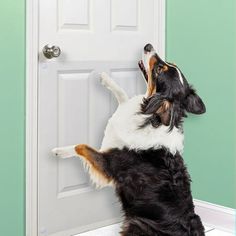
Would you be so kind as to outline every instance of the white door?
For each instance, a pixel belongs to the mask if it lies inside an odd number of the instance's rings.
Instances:
[[[112,188],[97,190],[91,185],[89,179],[82,166],[79,159],[58,160],[50,154],[51,148],[79,143],[86,143],[96,148],[100,146],[107,120],[117,106],[110,94],[99,83],[98,73],[104,71],[110,74],[127,91],[130,96],[144,92],[144,83],[138,70],[137,63],[141,56],[141,50],[146,43],[152,43],[158,48],[161,55],[163,55],[163,50],[157,42],[164,36],[159,24],[163,21],[160,6],[162,1],[152,0],[39,0],[39,47],[40,51],[39,64],[39,112],[38,135],[39,213],[39,235],[62,236],[73,235],[83,231],[117,222],[121,215],[120,206]],[[61,54],[58,58],[48,59],[43,56],[42,49],[47,44],[60,46]]]

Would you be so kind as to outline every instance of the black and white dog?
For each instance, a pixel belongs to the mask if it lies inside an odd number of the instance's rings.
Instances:
[[[110,185],[114,186],[122,205],[125,217],[121,236],[204,236],[204,228],[199,217],[195,212],[190,187],[190,177],[187,171],[182,158],[184,136],[182,124],[187,112],[195,114],[201,114],[205,112],[204,104],[193,88],[189,84],[178,67],[162,60],[157,54],[152,46],[149,44],[144,47],[144,59],[139,62],[139,66],[147,82],[147,91],[145,95],[136,96],[130,99],[122,89],[104,73],[100,76],[102,84],[113,92],[119,103],[118,108],[108,122],[100,151],[83,144],[53,149],[53,153],[57,156],[64,158],[68,158],[72,156],[77,156],[82,159],[88,168],[92,180],[100,187]]]

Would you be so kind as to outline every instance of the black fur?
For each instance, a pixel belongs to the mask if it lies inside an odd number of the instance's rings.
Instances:
[[[180,153],[173,155],[165,149],[140,151],[129,150],[125,148],[122,150],[114,149],[102,154],[103,164],[103,169],[109,177],[113,179],[116,188],[116,192],[121,202],[125,216],[125,220],[122,235],[131,236],[204,236],[204,228],[199,217],[194,212],[194,207],[190,187],[190,177],[187,171]]]

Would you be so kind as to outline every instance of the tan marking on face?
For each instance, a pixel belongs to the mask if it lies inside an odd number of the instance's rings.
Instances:
[[[147,97],[149,97],[156,93],[156,84],[154,80],[153,82],[152,75],[152,71],[154,67],[154,66],[157,61],[156,57],[152,56],[149,61],[149,68],[147,72],[148,77],[147,90],[146,95],[147,93]]]
[[[168,66],[164,65],[162,71],[164,72],[168,71],[169,67],[168,69]]]
[[[154,66],[157,61],[157,58],[153,56],[152,56],[149,61],[149,68],[152,72]]]
[[[152,72],[150,71],[149,70],[147,74],[148,74],[147,93],[146,91],[147,97],[149,97],[156,93],[156,85],[154,81],[152,79]]]

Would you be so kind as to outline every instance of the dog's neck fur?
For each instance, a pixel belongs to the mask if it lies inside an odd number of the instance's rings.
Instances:
[[[113,115],[108,122],[105,132],[104,138],[102,143],[101,150],[103,151],[113,148],[117,148],[121,149],[125,147],[129,149],[139,150],[156,149],[165,148],[173,154],[177,152],[182,153],[183,151],[183,147],[184,137],[183,133],[182,128],[177,129],[175,126],[173,130],[169,131],[169,126],[162,125],[157,128],[152,127],[154,126],[149,125],[143,128],[139,128],[145,121],[145,120],[149,115],[140,114],[140,106],[142,102],[144,95],[140,95],[134,97],[123,103],[119,105],[116,111]]]

